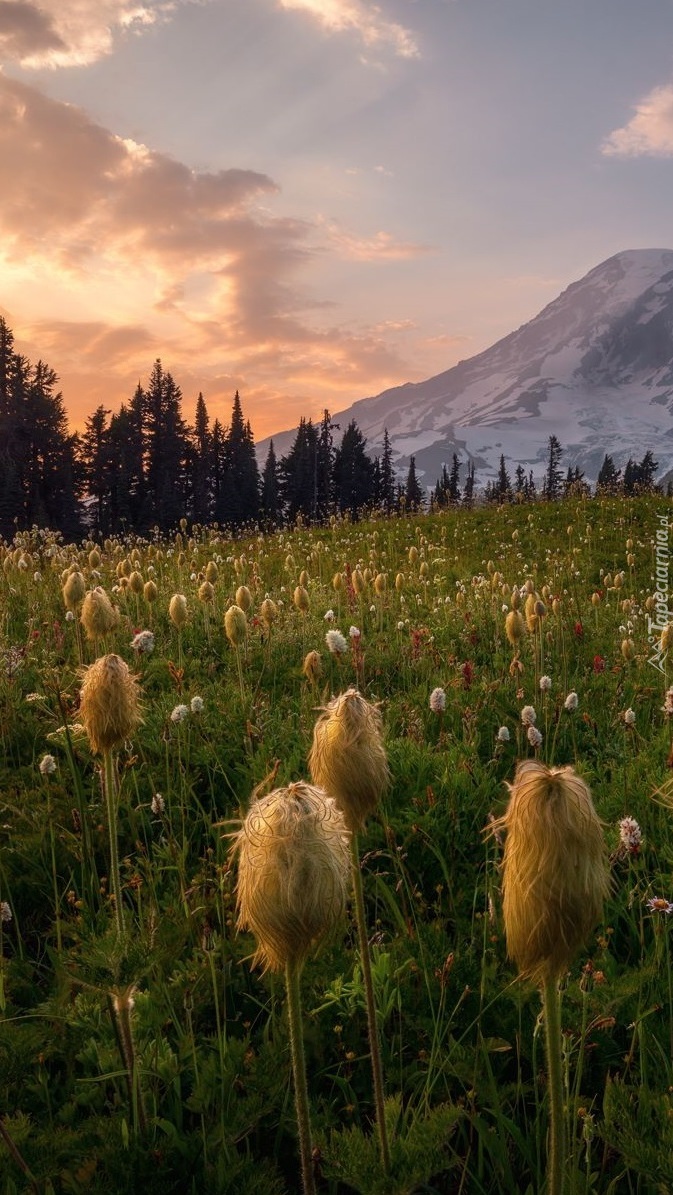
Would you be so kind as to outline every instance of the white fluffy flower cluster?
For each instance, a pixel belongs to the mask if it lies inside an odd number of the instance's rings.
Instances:
[[[443,688],[437,686],[430,695],[429,701],[429,705],[432,712],[438,714],[442,713],[446,707],[446,694]]]
[[[328,650],[334,655],[338,656],[347,652],[348,646],[346,639],[340,631],[336,630],[330,630],[326,633],[325,640]]]

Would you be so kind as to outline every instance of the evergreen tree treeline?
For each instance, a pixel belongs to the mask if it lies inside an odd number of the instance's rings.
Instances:
[[[214,521],[235,531],[251,524],[270,529],[295,520],[322,523],[336,513],[355,519],[374,510],[386,515],[410,513],[423,509],[424,494],[411,456],[405,486],[396,481],[389,435],[385,429],[381,456],[372,459],[366,449],[366,440],[355,421],[349,422],[336,448],[332,434],[339,429],[326,409],[319,423],[301,419],[292,447],[279,461],[272,440],[260,477],[250,423],[245,420],[238,390],[234,396],[229,426],[210,421],[203,394],[197,396],[192,426],[182,416],[182,391],[157,358],[145,388],[139,383],[132,397],[115,414],[101,405],[88,417],[83,434],[70,434],[56,374],[43,360],[34,365],[15,351],[12,332],[0,316],[0,535],[9,541],[16,531],[34,524],[56,528],[72,540],[86,529],[101,536],[124,531],[172,531],[183,517],[201,524]],[[622,473],[607,453],[597,481],[597,492],[632,494],[653,489],[657,463],[649,451],[640,462],[629,460]],[[475,464],[463,464],[454,452],[450,469],[444,466],[430,499],[431,509],[473,504],[475,497]],[[590,492],[580,470],[568,468],[565,480],[560,464],[563,450],[556,436],[550,436],[542,496],[546,500]],[[486,501],[529,501],[538,497],[533,476],[518,465],[512,482],[502,455],[498,475],[483,492]]]

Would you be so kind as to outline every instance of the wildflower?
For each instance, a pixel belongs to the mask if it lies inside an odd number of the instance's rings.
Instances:
[[[650,912],[657,912],[662,913],[668,916],[673,912],[673,903],[664,898],[654,896],[647,901],[647,907]]]
[[[324,621],[331,623],[335,621],[335,615],[333,609],[328,609],[324,616]]]
[[[351,640],[355,641],[360,639],[361,635],[361,631],[356,626],[352,625],[349,630],[349,636]],[[402,623],[400,628],[400,624],[398,624],[398,629],[403,628],[404,624]]]
[[[310,683],[315,684],[321,675],[322,669],[321,657],[317,651],[313,650],[307,653],[303,662],[302,669],[303,674]]]
[[[543,693],[546,693],[550,691],[552,686],[552,679],[548,676],[544,675],[540,677],[539,684],[540,691]]]
[[[502,725],[498,730],[496,737],[497,742],[505,743],[510,741],[510,732],[507,726]]]
[[[178,704],[172,711],[170,715],[170,720],[175,723],[180,723],[186,719],[189,713],[189,707],[184,704]]]
[[[130,672],[126,663],[117,655],[109,654],[99,658],[85,670],[80,699],[80,718],[86,729],[92,751],[96,753],[105,753],[115,748],[131,734],[141,720],[136,679]]]
[[[575,691],[571,691],[567,696],[564,703],[564,707],[566,711],[571,712],[578,708],[578,696]]]
[[[8,923],[12,921],[12,912],[8,902],[2,901],[0,904],[0,921],[3,923]]]
[[[299,782],[254,800],[235,840],[234,850],[238,855],[237,907],[238,929],[251,929],[258,941],[254,961],[273,971],[281,971],[288,965],[300,968],[314,944],[335,928],[345,911],[349,869],[349,838],[343,815],[332,798],[319,788]]]
[[[329,651],[334,655],[338,656],[344,654],[348,649],[347,641],[341,632],[337,630],[329,630],[325,636],[325,641]]]
[[[667,691],[664,704],[661,708],[668,718],[673,715],[673,685]]]
[[[162,815],[165,809],[165,800],[162,794],[156,792],[152,798],[151,805],[152,813],[156,816]]]
[[[490,825],[489,832],[506,831],[503,865],[503,909],[508,955],[515,960],[520,972],[538,982],[562,976],[602,915],[603,902],[611,885],[602,830],[586,783],[569,767],[551,768],[534,759],[518,764],[506,814]]]
[[[170,619],[177,629],[180,630],[184,627],[187,621],[188,613],[187,601],[184,595],[177,593],[171,597],[169,605],[169,615]]]
[[[143,630],[136,633],[130,645],[133,650],[139,654],[149,654],[154,650],[155,642],[155,637],[152,631],[148,630]]]
[[[535,726],[529,725],[527,732],[528,743],[535,748],[539,747],[542,743],[543,737],[540,731]]]
[[[237,647],[244,642],[247,634],[247,622],[245,614],[242,608],[238,605],[234,604],[227,609],[225,613],[224,620],[225,631],[230,643],[235,647]]]
[[[49,754],[45,754],[39,762],[39,770],[42,775],[49,775],[54,773],[57,769],[57,764],[53,755]]]
[[[446,708],[446,694],[443,688],[437,686],[432,692],[429,699],[429,705],[432,712],[440,715]]]
[[[398,632],[404,631],[405,627],[404,621],[400,620],[399,620],[397,624],[397,628]]]
[[[524,726],[530,727],[534,726],[536,719],[536,714],[535,710],[532,706],[528,705],[522,708],[521,713],[521,721]]]
[[[605,671],[605,659],[599,655],[595,655],[593,659],[593,669],[594,673],[599,674]]]
[[[619,821],[620,839],[622,847],[630,854],[638,854],[642,839],[642,832],[636,820],[629,815]]]
[[[373,812],[389,782],[389,772],[382,732],[382,720],[379,708],[367,702],[356,689],[351,688],[331,701],[325,709],[314,727],[313,741],[308,762],[312,780],[334,797],[339,807],[343,810],[348,828],[356,833],[363,825],[369,813]]]
[[[636,716],[635,712],[632,708],[628,708],[622,715],[624,721],[627,726],[633,726],[636,720]]]
[[[195,714],[198,714],[202,712],[204,708],[204,701],[201,696],[195,695],[197,696],[192,697],[190,704],[191,712]]]

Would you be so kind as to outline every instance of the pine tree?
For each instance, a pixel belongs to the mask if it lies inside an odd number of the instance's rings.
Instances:
[[[504,454],[500,455],[499,469],[495,489],[497,499],[501,504],[512,500],[512,492],[511,480],[506,468]]]
[[[301,417],[295,439],[287,455],[281,459],[279,467],[281,494],[285,510],[285,519],[293,524],[299,514],[307,521],[311,519],[315,506],[315,477],[317,446],[317,432],[311,421]]]
[[[407,512],[412,513],[422,509],[423,501],[423,492],[417,479],[415,465],[415,456],[411,455],[410,460],[405,489],[405,508]]]
[[[563,476],[559,466],[560,461],[563,451],[559,441],[555,435],[550,435],[548,443],[548,462],[545,476],[543,494],[547,501],[557,501],[560,496]]]
[[[336,504],[341,513],[348,513],[353,521],[357,520],[364,509],[372,504],[374,495],[374,466],[366,451],[366,440],[354,420],[349,423],[340,445],[335,455],[334,468],[334,490]]]
[[[450,505],[456,505],[460,502],[461,492],[459,483],[460,477],[460,467],[461,463],[456,455],[455,451],[452,456],[452,466],[448,481],[447,497]]]
[[[253,436],[249,422],[244,421],[238,389],[234,397],[231,420],[225,441],[224,474],[220,495],[220,507],[219,520],[234,528],[239,528],[258,519],[260,502],[259,493],[260,483]]]
[[[211,499],[212,449],[209,427],[209,418],[203,394],[199,392],[196,403],[194,426],[190,438],[190,467],[191,513],[195,523],[204,524],[209,522],[212,514]]]
[[[638,482],[641,492],[653,492],[656,488],[654,480],[658,467],[658,463],[654,458],[652,451],[648,449],[638,466],[639,477]]]
[[[280,524],[281,520],[280,495],[278,468],[273,442],[271,439],[262,475],[261,490],[261,512],[264,524],[266,530],[272,530]]]
[[[176,527],[186,511],[186,481],[185,468],[188,451],[187,429],[181,414],[181,392],[169,372],[164,371],[160,359],[156,359],[145,395],[145,408],[147,424],[147,460],[146,475],[147,497],[147,520],[165,530]]]
[[[379,504],[387,516],[391,515],[395,507],[395,475],[392,460],[392,451],[387,427],[384,429],[383,450],[380,465],[380,487]]]
[[[332,422],[329,411],[325,408],[317,435],[315,465],[315,475],[313,521],[323,522],[327,520],[332,510],[333,502],[333,470],[335,455],[335,450],[333,444],[333,430],[339,430],[339,425]]]
[[[611,455],[606,454],[597,478],[596,491],[597,494],[613,494],[617,492],[619,487],[621,476],[621,470],[617,470]]]
[[[79,447],[83,484],[86,497],[91,500],[90,525],[92,531],[102,536],[108,536],[112,530],[110,510],[111,496],[111,451],[109,417],[111,412],[101,405],[87,418],[84,431]]]
[[[467,467],[467,474],[464,488],[463,499],[463,503],[467,508],[471,508],[474,502],[475,476],[475,467],[474,462],[469,461]]]

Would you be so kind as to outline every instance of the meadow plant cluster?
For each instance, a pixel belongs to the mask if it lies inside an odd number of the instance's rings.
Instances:
[[[671,769],[673,765],[673,627],[665,591],[670,502],[660,497],[566,501],[289,530],[231,540],[218,529],[183,524],[174,536],[65,544],[57,533],[33,529],[0,548],[0,1194],[89,1192],[330,1193],[650,1193],[673,1190],[673,1038]]]

